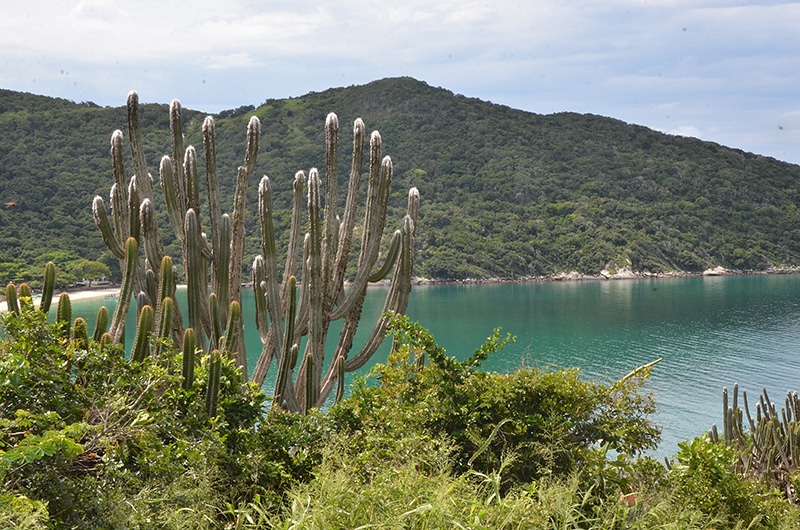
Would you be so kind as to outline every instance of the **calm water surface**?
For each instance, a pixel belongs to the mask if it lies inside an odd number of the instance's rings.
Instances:
[[[659,409],[656,419],[664,429],[659,455],[674,455],[679,441],[701,434],[714,423],[721,424],[721,388],[738,382],[754,399],[765,386],[775,402],[782,402],[786,390],[800,390],[800,355],[800,275],[764,276],[513,284],[414,286],[407,314],[430,330],[449,354],[463,359],[470,354],[498,327],[516,337],[516,342],[484,363],[484,369],[506,373],[523,366],[581,368],[587,377],[608,381],[618,379],[638,366],[663,357],[654,370],[649,388],[656,393]],[[361,332],[362,342],[381,309],[386,289],[374,288],[369,290]],[[252,370],[261,347],[253,325],[249,321],[248,351]],[[74,302],[74,316],[83,316],[91,321],[99,303]],[[252,318],[252,292],[246,291],[243,310],[247,318]],[[384,361],[388,350],[385,344],[373,361]]]

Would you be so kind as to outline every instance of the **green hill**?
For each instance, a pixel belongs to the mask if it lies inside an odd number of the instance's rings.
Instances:
[[[230,205],[236,166],[241,163],[247,119],[255,113],[263,123],[257,174],[269,174],[276,189],[276,207],[287,206],[294,171],[323,165],[323,124],[328,111],[339,114],[342,146],[349,145],[352,120],[362,116],[368,128],[382,132],[385,153],[393,158],[395,173],[393,202],[398,213],[403,208],[408,187],[418,186],[422,198],[417,253],[417,275],[445,279],[534,276],[575,270],[587,273],[628,265],[636,271],[699,270],[718,265],[739,270],[800,265],[800,215],[797,211],[800,166],[690,138],[671,136],[606,117],[568,113],[538,115],[458,95],[409,78],[394,78],[282,100],[268,100],[260,106],[225,111],[216,116],[219,175],[228,176],[222,204]],[[79,259],[99,260],[115,268],[90,217],[93,195],[107,196],[112,181],[108,142],[113,129],[126,130],[125,110],[0,90],[0,282],[39,277],[43,263],[52,258],[63,270]],[[144,105],[142,119],[151,170],[155,175],[159,158],[169,152],[167,105]],[[203,113],[184,110],[186,141],[199,146]],[[248,257],[257,254],[255,218],[251,218]],[[341,153],[342,174],[346,174],[350,153]],[[248,202],[255,205],[256,178]]]

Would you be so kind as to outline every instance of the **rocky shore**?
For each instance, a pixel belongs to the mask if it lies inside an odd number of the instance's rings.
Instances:
[[[683,278],[691,278],[707,276],[737,276],[783,274],[800,274],[800,267],[791,267],[771,268],[761,271],[728,269],[718,266],[699,272],[677,271],[670,271],[654,273],[646,271],[633,271],[628,268],[612,270],[603,270],[598,274],[587,274],[576,271],[558,273],[553,275],[520,277],[521,278],[486,278],[476,279],[472,278],[455,280],[451,279],[432,279],[417,277],[412,278],[412,284],[417,285],[511,283],[545,282],[554,281],[592,281]]]

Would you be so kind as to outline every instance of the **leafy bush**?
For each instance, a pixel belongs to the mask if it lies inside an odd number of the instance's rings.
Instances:
[[[465,362],[446,356],[428,332],[405,317],[395,317],[392,326],[396,342],[387,364],[373,368],[380,386],[367,386],[363,381],[357,384],[351,397],[331,413],[353,431],[368,428],[394,437],[401,432],[416,431],[432,438],[445,437],[453,443],[454,472],[463,473],[470,469],[482,473],[497,472],[507,455],[514,455],[511,463],[505,466],[506,480],[516,483],[523,483],[554,475],[567,476],[584,464],[593,447],[606,444],[609,449],[633,455],[655,447],[659,439],[659,430],[647,417],[655,410],[652,397],[639,393],[650,369],[610,385],[582,380],[578,369],[559,370],[521,369],[511,374],[486,373],[478,370],[482,361],[505,345],[511,338],[500,339],[499,329]],[[423,364],[427,356],[431,363]]]

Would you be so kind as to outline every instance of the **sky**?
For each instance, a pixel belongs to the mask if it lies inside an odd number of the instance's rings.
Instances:
[[[800,3],[776,0],[607,0],[585,1],[551,0],[369,0],[283,1],[263,0],[123,1],[111,0],[0,0],[0,88],[113,106],[124,106],[128,91],[137,90],[142,102],[166,103],[178,98],[184,107],[211,113],[332,88],[364,84],[387,77],[409,76],[456,93],[540,114],[568,111],[608,116],[671,134],[691,136],[800,165]]]

